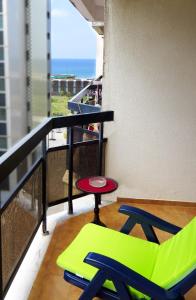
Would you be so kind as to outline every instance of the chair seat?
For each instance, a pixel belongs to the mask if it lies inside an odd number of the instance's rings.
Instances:
[[[57,258],[57,263],[61,268],[77,275],[90,281],[95,276],[97,269],[83,262],[84,259],[89,252],[95,252],[110,257],[123,264],[142,275],[148,279],[151,279],[158,252],[159,245],[134,237],[106,228],[93,224],[86,224],[77,236],[67,249]],[[144,295],[141,293],[130,287],[130,291],[134,299],[149,299],[149,297]],[[111,281],[107,280],[103,286],[109,289],[115,291],[114,285]]]

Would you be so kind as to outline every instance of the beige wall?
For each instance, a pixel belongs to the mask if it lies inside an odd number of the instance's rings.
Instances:
[[[109,138],[107,157],[107,175],[115,178],[119,183],[119,188],[115,195],[123,197],[134,197],[158,199],[166,199],[196,201],[196,0],[106,0],[105,46],[105,65],[104,96],[103,101],[105,109],[111,109],[115,111],[115,122],[106,126],[106,134]]]

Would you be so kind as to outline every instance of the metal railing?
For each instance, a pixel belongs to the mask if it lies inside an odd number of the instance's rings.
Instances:
[[[47,235],[47,207],[68,201],[69,213],[73,213],[73,207],[72,200],[81,196],[79,192],[75,191],[73,174],[76,173],[80,176],[89,175],[101,175],[103,171],[104,160],[103,157],[103,146],[106,141],[103,137],[103,122],[114,120],[112,111],[105,112],[95,113],[62,117],[48,118],[26,136],[0,158],[0,188],[6,179],[10,184],[9,190],[5,193],[5,197],[1,202],[0,210],[1,214],[0,239],[0,300],[4,297],[41,223],[43,224],[43,232]],[[97,139],[75,142],[74,139],[75,126],[82,126],[90,123],[100,123],[99,135],[92,133]],[[54,128],[64,128],[68,127],[68,144],[64,146],[48,149],[47,144],[48,135]],[[50,199],[50,191],[54,189],[57,181],[56,175],[60,180],[57,182],[62,182],[62,175],[65,176],[67,172],[67,179],[64,179],[63,187],[66,187],[66,193],[62,192],[62,197],[55,196]],[[27,165],[25,169],[17,179],[18,170]],[[34,157],[33,162],[29,165],[29,157]],[[4,193],[1,189],[1,194]]]

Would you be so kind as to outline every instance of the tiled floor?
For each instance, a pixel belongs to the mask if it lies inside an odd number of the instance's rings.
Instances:
[[[31,245],[27,254],[24,259],[22,264],[4,300],[27,300],[34,281],[35,280],[44,256],[49,244],[55,227],[57,222],[63,221],[85,212],[93,210],[94,206],[94,200],[93,195],[89,195],[78,199],[73,201],[74,211],[74,216],[67,215],[67,208],[65,204],[65,210],[62,212],[58,212],[59,208],[55,207],[49,210],[48,224],[49,236],[43,236],[42,232],[42,228],[40,227]],[[62,204],[61,207],[62,210]]]

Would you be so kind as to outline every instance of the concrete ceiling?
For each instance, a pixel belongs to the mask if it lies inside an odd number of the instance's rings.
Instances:
[[[70,0],[70,1],[78,10],[84,18],[91,22],[104,22],[104,0]]]
[[[95,0],[95,4],[98,6],[100,6],[104,7],[104,0]]]

